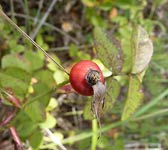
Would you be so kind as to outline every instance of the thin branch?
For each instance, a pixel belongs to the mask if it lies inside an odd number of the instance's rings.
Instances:
[[[1,121],[0,124],[0,128],[7,125],[7,124],[11,122],[11,120],[15,117],[16,113],[14,112],[8,112],[6,118]]]
[[[7,92],[1,88],[0,87],[0,91],[1,91],[5,94],[7,95],[7,100],[11,103],[18,108],[21,108],[21,103],[19,99]]]
[[[55,47],[49,49],[49,51],[66,51],[70,49],[70,46],[65,46],[63,47],[57,47],[53,48]],[[91,45],[78,45],[77,48],[82,49],[88,47],[86,48],[91,48],[93,46]]]
[[[45,128],[45,130],[49,136],[52,141],[56,144],[63,150],[67,150],[67,148],[61,143],[60,139],[53,134],[48,128]]]
[[[11,135],[12,135],[15,142],[17,146],[18,150],[23,150],[22,144],[17,132],[15,127],[13,126],[12,126],[8,129],[10,129]]]
[[[40,0],[37,13],[36,14],[35,20],[34,21],[34,25],[36,25],[38,21],[39,15],[40,17],[40,12],[43,6],[44,0]],[[44,23],[45,23],[45,22],[44,21]]]
[[[63,35],[64,36],[68,37],[71,41],[78,45],[79,43],[76,39],[72,37],[68,34],[62,30],[55,26],[46,22],[44,22],[44,25],[50,28]],[[30,20],[35,21],[35,19],[38,23],[39,22],[41,21],[36,18],[29,16],[25,16],[27,15],[16,13],[12,14],[10,13],[6,13],[11,16],[11,15],[16,16],[21,18],[30,19]]]
[[[30,33],[30,37],[33,39],[34,39],[42,26],[46,20],[49,14],[52,10],[54,6],[57,1],[58,0],[53,0],[50,5],[48,9],[43,17],[37,27],[32,33],[31,35]]]

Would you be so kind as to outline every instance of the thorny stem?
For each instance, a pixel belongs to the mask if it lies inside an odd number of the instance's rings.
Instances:
[[[28,40],[38,49],[42,51],[46,57],[47,57],[51,60],[64,72],[68,75],[69,75],[69,74],[64,67],[54,60],[46,51],[42,48],[32,39],[20,28],[4,13],[0,7],[0,15],[4,18],[18,31]]]

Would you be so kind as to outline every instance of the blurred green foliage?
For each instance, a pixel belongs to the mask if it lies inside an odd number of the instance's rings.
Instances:
[[[68,82],[68,76],[64,73],[52,62],[44,57],[43,54],[34,48],[31,43],[26,40],[11,26],[4,19],[0,18],[0,55],[1,59],[0,66],[0,87],[10,93],[15,97],[20,100],[22,104],[21,108],[17,108],[17,116],[9,123],[15,126],[19,135],[23,142],[29,141],[30,146],[34,149],[56,149],[53,141],[42,132],[47,128],[53,129],[54,135],[66,145],[68,149],[93,149],[120,150],[124,149],[127,143],[135,141],[147,143],[162,143],[165,149],[168,148],[167,141],[168,140],[167,133],[167,97],[168,67],[167,54],[167,35],[166,20],[167,12],[163,5],[168,5],[164,0],[155,0],[151,2],[144,0],[140,1],[118,0],[115,1],[111,0],[82,0],[78,3],[82,5],[85,23],[82,31],[83,37],[77,36],[78,30],[74,30],[68,34],[80,39],[85,46],[81,48],[72,42],[69,42],[68,51],[51,52],[50,49],[56,42],[60,47],[64,38],[60,35],[54,35],[46,26],[41,28],[35,39],[36,42],[44,49],[59,63],[65,65],[69,69],[76,62],[83,59],[90,59],[97,58],[96,62],[103,68],[104,73],[108,76],[106,79],[107,84],[106,107],[102,117],[103,127],[104,133],[97,143],[94,138],[90,139],[95,135],[90,130],[90,126],[93,128],[87,120],[91,121],[93,117],[90,107],[91,98],[82,97],[82,98],[73,97],[66,93],[59,93],[59,88],[63,85]],[[154,51],[152,59],[147,69],[145,64],[142,75],[136,69],[132,70],[134,64],[131,59],[135,56],[135,46],[138,42],[139,38],[134,36],[132,40],[132,33],[139,30],[133,28],[140,24],[149,34],[149,38],[153,41]],[[73,113],[72,109],[74,105],[78,105],[78,110],[81,110],[85,120],[82,121],[84,127],[79,127],[72,121],[73,127],[68,130],[62,129],[58,123],[60,118],[64,118],[71,122],[73,117],[78,117],[78,111]],[[27,31],[27,25],[29,29],[34,28],[30,19],[28,24],[20,23],[15,17],[15,22],[25,31]],[[1,96],[3,99],[3,105],[8,106],[12,105],[6,102],[7,97],[2,91]],[[165,15],[159,20],[158,9],[162,8]],[[60,95],[67,95],[62,105],[59,103]],[[38,14],[38,9],[31,9],[27,7],[32,15]],[[95,50],[88,50],[87,45],[91,45],[95,43]],[[56,6],[63,9],[66,6],[61,2]],[[65,111],[71,115],[64,116]],[[113,58],[108,57],[112,52]],[[94,127],[94,131],[99,129]],[[118,49],[122,50],[119,54]],[[52,15],[49,21],[51,21]],[[121,119],[126,121],[120,121]]]

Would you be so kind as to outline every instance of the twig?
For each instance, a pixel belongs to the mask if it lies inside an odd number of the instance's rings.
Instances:
[[[48,9],[43,17],[37,27],[32,33],[31,35],[30,33],[30,37],[33,39],[34,39],[42,26],[46,20],[49,14],[52,10],[54,6],[57,1],[58,0],[53,0],[50,5]]]
[[[0,87],[0,91],[1,91],[8,96],[7,100],[11,103],[18,108],[21,108],[21,103],[19,99],[7,92],[1,88]]]
[[[53,142],[59,146],[62,150],[67,150],[66,146],[65,148],[64,146],[61,142],[60,139],[55,136],[49,129],[45,128],[45,130]]]
[[[42,48],[33,40],[20,28],[3,12],[0,8],[0,15],[4,18],[16,29],[18,30],[16,31],[18,31],[28,40],[37,48],[43,52],[45,56],[52,60],[58,67],[68,75],[69,75],[69,74],[64,67],[55,61],[46,51]]]
[[[50,28],[63,35],[64,36],[68,37],[71,41],[78,45],[79,43],[76,39],[72,37],[68,34],[62,30],[55,26],[46,22],[44,22],[44,25]],[[37,20],[38,19],[30,16],[23,15],[25,14],[14,13],[13,15],[19,17],[32,20],[33,21],[35,21],[36,19],[38,23],[39,22],[41,21],[39,20]],[[13,14],[9,13],[7,14],[11,16]]]
[[[50,48],[49,51],[65,51],[70,49],[70,46],[63,46],[65,47],[60,47]],[[80,45],[76,46],[80,49],[86,48],[84,47],[90,48],[93,46],[91,45]]]
[[[27,17],[28,16],[30,15],[30,14],[28,6],[28,0],[24,0],[23,9]],[[30,24],[29,20],[25,20],[26,28],[29,33],[30,30]]]
[[[8,112],[6,118],[1,121],[0,124],[0,128],[7,125],[7,124],[11,122],[11,120],[15,117],[16,113],[14,112]]]
[[[15,127],[13,126],[12,126],[9,128],[15,142],[17,146],[18,150],[23,150],[21,141],[19,137]]]
[[[39,19],[40,12],[43,6],[44,0],[40,0],[37,13],[34,21],[34,24],[35,26],[38,21],[38,17]]]
[[[14,7],[13,0],[10,0],[11,12],[12,15],[11,16],[13,21],[15,19],[13,13],[14,15]]]

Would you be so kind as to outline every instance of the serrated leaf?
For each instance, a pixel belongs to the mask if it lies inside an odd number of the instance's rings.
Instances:
[[[94,31],[95,47],[96,50],[99,58],[107,68],[111,70],[114,73],[112,74],[117,74],[121,71],[123,62],[123,58],[122,51],[120,45],[116,39],[111,39],[113,38],[111,34],[111,37],[106,34],[103,30],[97,27]]]
[[[17,96],[24,98],[28,91],[28,89],[30,81],[31,76],[25,71],[19,68],[6,68],[8,69],[4,69],[0,71],[0,82],[2,87],[5,88],[11,88],[16,95]]]
[[[136,27],[135,27],[133,35],[133,47],[134,59],[133,57],[134,61],[133,62],[132,73],[136,74],[141,72],[145,70],[149,63],[151,59],[153,52],[153,45],[147,33],[144,28],[143,28],[140,26]]]
[[[106,79],[106,84],[107,82],[106,88],[107,90],[105,98],[105,110],[111,110],[114,104],[117,99],[117,98],[119,95],[120,91],[120,87],[119,82],[115,79],[110,77]]]
[[[130,76],[128,91],[128,93],[125,105],[123,110],[121,119],[123,120],[127,120],[135,111],[141,103],[143,98],[143,93],[141,87],[141,83],[137,77],[138,76]]]

